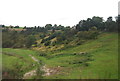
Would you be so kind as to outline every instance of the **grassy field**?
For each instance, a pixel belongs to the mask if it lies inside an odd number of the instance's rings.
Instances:
[[[94,40],[91,40],[82,45],[77,46],[70,48],[66,48],[66,49],[53,52],[49,52],[46,57],[38,56],[38,52],[30,50],[18,49],[4,48],[3,51],[3,62],[4,68],[13,69],[15,69],[16,64],[21,65],[24,71],[21,73],[23,74],[28,71],[37,67],[34,66],[33,68],[32,64],[35,63],[29,56],[29,55],[33,55],[34,56],[38,59],[43,61],[47,68],[49,68],[53,70],[55,70],[57,71],[49,76],[45,76],[42,78],[49,79],[56,79],[54,78],[63,79],[117,79],[118,77],[118,38],[117,33],[104,33],[100,35],[99,35],[98,39]],[[12,54],[12,56],[7,55],[9,54]],[[84,53],[85,54],[80,54],[80,53]]]
[[[54,75],[46,77],[44,78],[60,78],[69,79],[67,78],[74,79],[80,79],[78,78],[85,79],[110,79],[108,78],[114,79],[118,78],[118,37],[116,33],[104,33],[106,34],[102,34],[97,38],[99,39],[92,41],[94,40],[89,41],[85,44],[79,46],[73,47],[75,48],[70,48],[60,51],[57,52],[52,54],[49,54],[49,56],[54,56],[49,59],[48,60],[44,59],[46,63],[47,66],[48,64],[48,67],[54,67],[61,66],[62,68],[62,69],[58,75]],[[75,52],[77,53],[81,52],[85,52],[89,54],[82,56],[78,55],[76,56],[71,54]],[[82,63],[77,63],[75,64],[70,62],[77,62],[81,61],[82,59]],[[59,55],[59,54],[63,54],[64,55]],[[88,59],[90,60],[85,60]]]
[[[17,72],[18,74],[22,74],[20,76],[22,77],[24,73],[25,73],[35,68],[36,68],[37,64],[35,61],[33,61],[29,55],[34,55],[37,53],[34,51],[29,50],[17,49],[16,49],[7,48],[3,49],[2,59],[3,57],[2,61],[3,65],[2,64],[3,68],[3,71],[7,71],[9,75],[9,72],[13,71],[13,72]],[[33,66],[33,64],[36,64],[36,66]],[[15,74],[17,73],[13,73]]]

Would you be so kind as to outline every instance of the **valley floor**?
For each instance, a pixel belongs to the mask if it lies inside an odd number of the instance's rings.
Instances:
[[[76,47],[67,48],[63,50],[59,50],[54,52],[49,52],[46,57],[39,56],[39,53],[35,51],[31,50],[20,49],[4,48],[3,49],[3,69],[4,73],[7,69],[7,72],[11,74],[10,72],[13,71],[17,71],[18,76],[25,77],[25,76],[29,77],[31,74],[35,76],[35,74],[33,74],[37,71],[36,69],[39,62],[41,61],[44,63],[42,67],[45,73],[44,72],[44,76],[42,76],[42,78],[47,79],[118,79],[118,37],[117,33],[104,33],[100,35],[99,35],[98,39],[94,40],[91,40],[82,45],[74,46]],[[5,77],[6,77],[5,73],[4,76]],[[18,68],[19,70],[19,71],[17,70]],[[29,73],[30,71],[31,73]],[[19,67],[16,67],[17,66]],[[14,74],[13,75],[14,77]]]

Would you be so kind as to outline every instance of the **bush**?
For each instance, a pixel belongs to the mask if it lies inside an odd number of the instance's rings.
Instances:
[[[52,42],[48,41],[43,44],[46,46],[50,45],[50,43]]]
[[[84,43],[86,41],[84,40],[79,40],[77,43],[77,45],[80,45]]]
[[[82,31],[77,33],[77,37],[79,37],[81,39],[86,39],[84,40],[88,39],[86,40],[92,39],[96,39],[99,34],[99,33],[100,32],[91,30],[89,31]]]
[[[30,48],[32,45],[33,44],[37,43],[36,42],[35,43],[36,39],[33,35],[31,35],[27,37],[26,42],[25,44],[27,48]]]
[[[41,37],[39,38],[44,38],[45,36],[45,34],[43,34],[39,36]]]
[[[47,54],[43,52],[39,53],[39,56],[47,56]]]

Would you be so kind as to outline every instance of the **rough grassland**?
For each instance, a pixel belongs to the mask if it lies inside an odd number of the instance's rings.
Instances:
[[[46,64],[47,68],[50,68],[54,70],[58,69],[58,70],[57,72],[49,76],[45,76],[42,78],[49,79],[53,79],[57,78],[62,79],[117,79],[118,77],[118,37],[117,33],[104,33],[100,35],[99,35],[98,39],[94,40],[91,40],[82,45],[76,46],[77,47],[67,48],[65,49],[60,51],[52,52],[48,53],[47,57],[42,57],[37,55],[37,54],[35,51],[19,49],[15,49],[7,48],[3,49],[3,63],[5,66],[5,67],[9,68],[14,69],[14,64],[17,63],[21,64],[25,71],[24,72],[24,73],[31,69],[33,69],[36,67],[29,67],[34,63],[36,63],[29,57],[29,53],[30,54],[34,56],[38,59],[43,61]],[[77,53],[84,52],[88,54],[86,55],[71,55],[75,53],[75,52]],[[5,53],[10,53],[17,54],[18,56],[9,56],[4,54]],[[21,56],[23,57],[23,59],[19,59],[19,56]],[[24,69],[27,68],[29,69]],[[59,69],[57,68],[61,68]],[[25,60],[27,61],[24,61]]]
[[[69,79],[67,78],[73,79],[77,78],[88,79],[110,79],[108,78],[117,79],[118,77],[118,35],[115,33],[104,33],[99,36],[97,40],[92,40],[88,42],[85,44],[72,48],[67,49],[65,50],[59,51],[55,53],[51,54],[52,55],[63,54],[67,54],[69,55],[67,56],[59,56],[52,58],[48,60],[45,60],[48,67],[51,67],[64,66],[63,69],[62,71],[61,69],[61,74],[55,75],[53,75],[45,78],[62,78]],[[86,52],[91,55],[93,56],[89,57],[93,59],[94,60],[86,62],[90,65],[86,66],[79,64],[69,64],[67,63],[76,59],[79,60],[83,58],[79,56],[72,56],[68,54],[74,53],[75,52]]]
[[[27,72],[31,70],[36,68],[37,64],[35,61],[33,61],[29,55],[34,55],[37,53],[34,51],[28,50],[18,49],[4,48],[3,47],[2,60],[2,67],[4,68],[1,68],[5,71],[17,71],[18,70],[19,72],[18,73],[22,75]],[[17,68],[21,67],[19,68],[22,68],[19,70],[21,70],[20,72]],[[33,66],[34,63],[36,66]]]

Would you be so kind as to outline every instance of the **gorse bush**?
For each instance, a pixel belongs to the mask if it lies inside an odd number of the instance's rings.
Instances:
[[[74,27],[58,25],[54,24],[56,25],[47,24],[43,27],[38,26],[32,27],[26,27],[26,26],[22,29],[18,27],[20,26],[8,26],[2,25],[3,34],[2,35],[3,39],[2,46],[5,48],[9,47],[14,48],[31,48],[32,46],[37,47],[37,45],[38,45],[36,41],[38,41],[42,39],[41,43],[40,42],[39,46],[43,45],[46,46],[50,46],[50,45],[54,46],[62,44],[69,44],[73,41],[78,38],[79,39],[78,41],[80,42],[76,42],[78,46],[79,45],[80,45],[84,42],[81,40],[85,40],[96,39],[99,34],[99,31],[113,32],[117,32],[118,31],[118,27],[117,26],[119,22],[119,15],[118,18],[114,22],[112,17],[108,17],[106,21],[105,20],[104,22],[102,17],[98,17],[94,16],[95,17],[89,18],[86,20],[82,20],[76,25]],[[51,42],[52,38],[53,39],[56,38],[56,42],[52,43]],[[42,42],[44,44],[41,44]],[[15,30],[16,29],[18,30]]]

